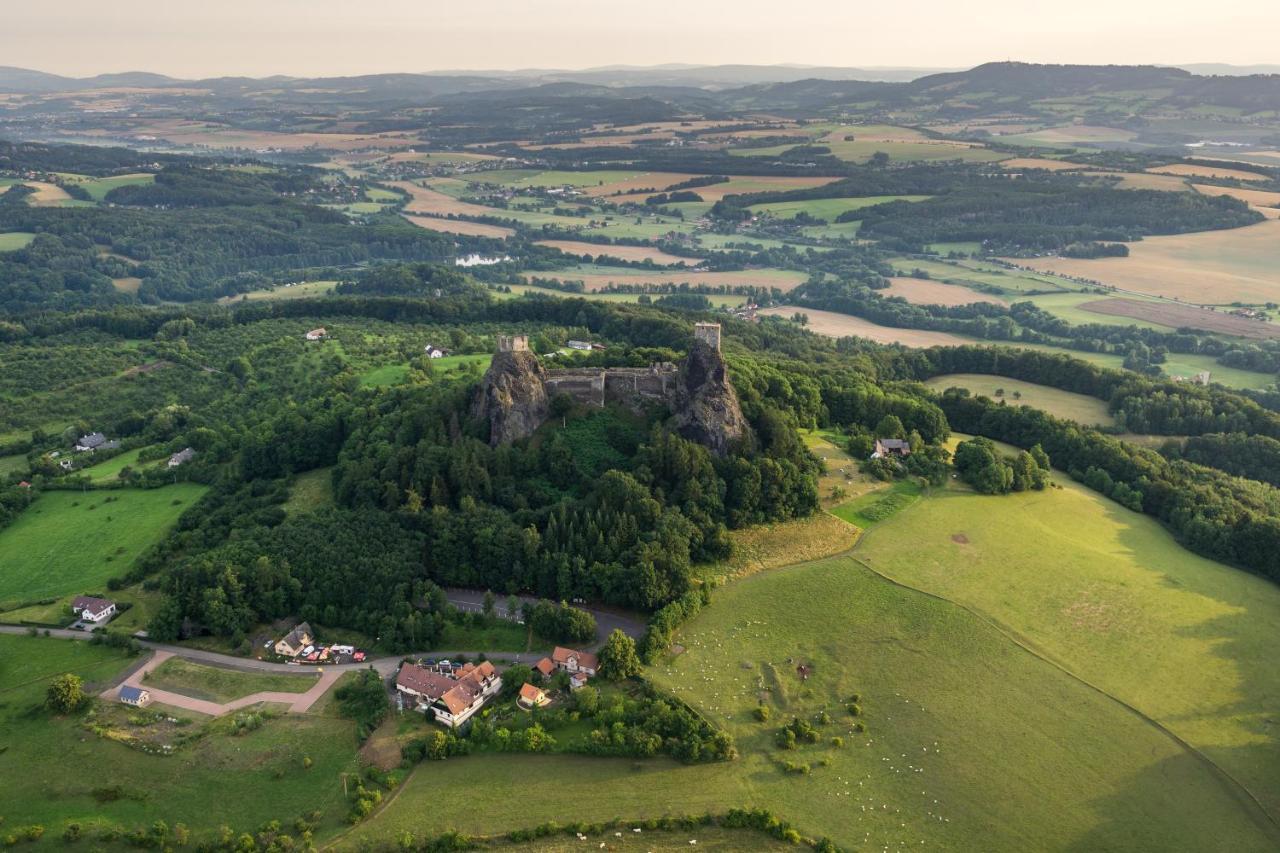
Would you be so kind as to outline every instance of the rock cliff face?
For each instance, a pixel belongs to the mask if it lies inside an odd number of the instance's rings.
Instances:
[[[748,428],[735,392],[727,377],[726,363],[718,349],[701,340],[695,340],[686,359],[681,364],[675,404],[675,422],[680,435],[706,446],[718,456],[724,456],[734,441],[744,436]]]
[[[532,351],[517,350],[497,352],[483,378],[472,414],[488,423],[490,428],[490,445],[495,446],[530,436],[549,416],[549,404],[545,386],[546,372]]]

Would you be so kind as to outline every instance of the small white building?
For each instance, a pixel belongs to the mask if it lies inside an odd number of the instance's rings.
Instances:
[[[317,341],[326,339],[328,337],[327,330],[322,327],[310,331],[305,334],[305,339],[308,341]]]
[[[116,604],[109,600],[88,596],[78,596],[73,600],[72,609],[82,621],[100,624],[109,620],[117,611]]]
[[[188,447],[180,451],[171,455],[167,463],[168,468],[176,468],[191,460],[196,454],[193,448]]]
[[[120,687],[118,695],[119,701],[125,704],[137,707],[143,707],[151,701],[150,693],[145,689],[126,685]]]
[[[425,346],[424,350],[427,356],[432,359],[442,358],[450,354],[447,349],[440,348],[430,344]]]

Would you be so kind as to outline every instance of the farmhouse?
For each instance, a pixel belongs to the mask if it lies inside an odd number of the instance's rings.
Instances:
[[[307,622],[301,622],[296,626],[283,638],[276,643],[274,649],[277,654],[287,657],[297,656],[306,647],[313,644],[314,638],[311,628]]]
[[[305,339],[308,341],[317,341],[326,339],[328,337],[327,330],[323,327],[309,331],[305,335]]]
[[[561,647],[555,647],[552,654],[551,658],[557,668],[571,674],[580,673],[586,676],[595,676],[598,666],[598,659],[596,655]]]
[[[476,665],[468,664],[450,673],[413,664],[404,664],[397,675],[396,686],[398,691],[414,699],[418,710],[425,714],[430,713],[440,724],[455,727],[465,722],[502,688],[502,681],[492,663],[486,661]]]
[[[78,596],[73,600],[72,607],[73,611],[78,615],[80,619],[87,622],[100,623],[107,621],[116,613],[116,604],[109,600],[88,596]]]
[[[529,683],[523,683],[520,689],[517,701],[519,707],[529,710],[546,706],[550,701],[543,690]]]
[[[427,344],[424,349],[427,356],[432,359],[441,358],[449,355],[449,350],[429,344]]]
[[[151,698],[149,691],[141,688],[125,685],[119,689],[118,697],[120,702],[137,707],[142,707],[149,703]]]
[[[180,451],[171,455],[167,464],[169,468],[176,468],[189,461],[194,457],[196,453],[193,448],[188,447]]]
[[[83,436],[77,440],[74,449],[79,452],[91,452],[103,447],[107,442],[106,436],[100,432],[96,432]]]
[[[886,438],[885,439],[876,439],[875,448],[871,458],[883,458],[891,456],[902,457],[910,456],[910,445],[906,440]]]

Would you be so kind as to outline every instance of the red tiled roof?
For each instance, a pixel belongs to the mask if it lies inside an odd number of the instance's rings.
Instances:
[[[467,682],[459,682],[439,698],[440,702],[445,705],[451,714],[455,716],[470,707],[480,693],[479,688]]]
[[[544,676],[550,676],[556,669],[555,664],[550,658],[544,657],[533,666],[534,670],[539,672]]]
[[[525,682],[521,687],[519,693],[520,700],[532,705],[540,703],[545,699],[545,692],[533,685]]]
[[[560,647],[555,647],[552,654],[552,660],[559,665],[566,665],[571,658],[577,658],[577,667],[595,670],[599,667],[597,656],[593,654]]]
[[[78,596],[73,600],[72,607],[77,612],[87,610],[92,614],[96,615],[106,611],[114,604],[111,601],[99,598],[87,596]]]
[[[454,680],[444,675],[414,664],[404,664],[397,675],[396,684],[397,688],[403,688],[424,696],[432,700],[439,698],[453,688],[457,684]]]

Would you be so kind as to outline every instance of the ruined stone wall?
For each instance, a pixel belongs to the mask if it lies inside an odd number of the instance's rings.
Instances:
[[[678,370],[674,364],[665,363],[643,368],[578,368],[554,369],[546,371],[545,385],[549,398],[563,392],[581,403],[598,406],[613,403],[639,409],[650,403],[669,404],[674,397],[678,382]]]

